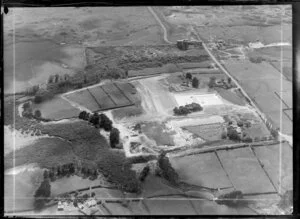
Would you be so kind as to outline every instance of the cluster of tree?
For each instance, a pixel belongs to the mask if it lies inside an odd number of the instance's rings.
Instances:
[[[51,186],[48,177],[44,177],[44,179],[41,184],[39,188],[36,191],[34,197],[34,208],[37,210],[41,210],[50,199],[51,190]]]
[[[185,106],[175,107],[173,110],[174,114],[177,115],[186,115],[193,112],[202,111],[203,109],[200,104],[196,103],[192,103],[190,104],[186,104]]]
[[[249,57],[249,60],[253,63],[260,63],[265,60],[264,59],[264,58],[259,56],[257,57]]]
[[[38,91],[39,89],[39,85],[35,85],[31,87],[27,89],[26,88],[25,94],[30,96],[34,96]]]
[[[227,135],[230,140],[239,141],[241,140],[241,136],[237,131],[236,129],[229,127],[227,130]]]
[[[270,132],[272,136],[276,139],[277,139],[279,134],[278,131],[279,130],[271,129]]]
[[[102,114],[95,113],[91,114],[85,111],[81,111],[79,114],[79,118],[89,122],[96,128],[103,128],[105,131],[110,132],[110,137],[109,135],[110,143],[111,147],[114,148],[120,143],[120,133],[118,129],[113,127],[112,122],[105,114],[101,113]]]
[[[163,152],[159,154],[158,161],[157,160],[158,166],[160,171],[159,171],[161,176],[163,177],[171,183],[175,185],[177,185],[179,181],[179,177],[177,173],[171,165],[171,164],[168,157],[166,157],[166,152]]]
[[[187,74],[186,72],[186,79],[190,80],[191,82],[192,80],[192,87],[194,88],[198,88],[199,86],[199,79],[196,77],[192,77],[192,74],[188,72]]]
[[[139,176],[139,180],[143,182],[148,175],[150,171],[150,167],[148,165],[144,167]]]
[[[54,181],[58,178],[65,177],[65,176],[69,177],[70,175],[77,174],[81,174],[85,177],[87,177],[91,179],[92,180],[96,179],[98,175],[97,169],[93,168],[81,167],[76,166],[74,163],[66,163],[68,164],[59,165],[55,167],[50,168],[50,170],[48,170],[44,171],[44,178],[48,178],[52,181]]]
[[[232,206],[237,204],[239,200],[241,200],[243,197],[243,193],[241,191],[237,190],[235,191],[234,191],[220,195],[216,201],[218,204],[222,204]]]
[[[112,127],[112,122],[105,114],[101,113],[102,114],[95,113],[91,114],[85,111],[81,111],[79,114],[79,118],[89,122],[97,128],[102,128],[106,131],[108,132],[112,130],[113,126]]]
[[[213,88],[216,84],[216,77],[215,76],[211,76],[209,80],[208,85],[209,88]]]
[[[38,120],[46,121],[50,121],[47,119],[42,118],[42,114],[41,113],[39,109],[38,111],[38,109],[33,112],[32,106],[30,102],[27,102],[23,104],[23,109],[22,116],[25,117],[30,118],[34,118]]]
[[[37,104],[49,99],[50,99],[56,94],[52,92],[51,92],[47,89],[41,88],[43,89],[39,89],[36,93],[34,98],[34,102],[37,103]]]

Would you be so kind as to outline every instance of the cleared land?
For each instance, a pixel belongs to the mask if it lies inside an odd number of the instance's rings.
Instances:
[[[228,151],[224,150],[217,151],[218,156],[225,170],[228,174],[233,184],[236,189],[241,191],[244,193],[257,193],[276,192],[270,181],[268,177],[263,170],[260,165],[257,159],[249,148],[239,148],[232,150]]]
[[[172,165],[175,169],[179,175],[181,180],[187,183],[212,188],[220,188],[233,187],[233,186],[228,178],[215,154],[216,153],[203,153],[205,154],[200,154],[183,157],[171,158]]]
[[[255,147],[254,150],[255,153],[264,166],[264,168],[267,172],[272,180],[272,181],[278,191],[279,186],[280,186],[279,182],[281,177],[281,185],[282,193],[287,190],[293,189],[293,169],[292,154],[293,152],[291,146],[288,145],[288,143],[281,143],[283,144],[278,144],[267,147]],[[281,165],[280,162],[280,146],[282,151],[281,156]],[[279,175],[281,172],[281,176]]]

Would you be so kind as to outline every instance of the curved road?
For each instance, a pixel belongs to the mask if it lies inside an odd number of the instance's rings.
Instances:
[[[167,31],[166,27],[165,27],[160,19],[156,13],[153,9],[152,7],[147,7],[150,12],[154,17],[158,23],[159,23],[163,30],[164,40],[166,43],[173,44],[172,42],[168,40]]]

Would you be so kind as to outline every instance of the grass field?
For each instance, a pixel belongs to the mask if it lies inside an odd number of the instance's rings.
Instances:
[[[232,187],[232,185],[226,174],[222,168],[221,165],[216,156],[215,153],[203,153],[205,154],[200,154],[182,157],[175,158],[171,158],[171,163],[179,175],[181,180],[187,183],[212,188],[219,188]]]
[[[214,88],[220,95],[221,97],[230,102],[237,105],[244,106],[246,103],[246,101],[239,96],[236,92],[228,90],[221,88]]]
[[[33,103],[32,108],[33,106],[33,111],[37,109],[40,110],[43,118],[57,120],[74,117],[78,116],[80,111],[76,108],[74,107],[68,102],[60,97],[54,97],[54,98],[48,101],[43,102],[39,104],[37,104]]]
[[[275,190],[267,176],[264,172],[256,158],[252,152],[249,148],[240,148],[228,151],[224,150],[219,150],[217,153],[219,157],[221,162],[229,176],[233,184],[236,189],[241,191],[244,193],[256,193],[275,192]]]
[[[292,148],[287,144],[289,143],[283,143],[282,145],[278,144],[266,147],[256,147],[255,146],[254,151],[256,155],[264,165],[264,168],[270,176],[271,179],[278,191],[279,186],[280,174],[279,176],[280,170],[279,168],[281,168],[281,177],[282,183],[281,187],[283,192],[290,189],[293,189],[293,161],[292,163],[293,152]],[[281,157],[282,167],[280,164],[280,149],[279,147],[283,148],[282,149]]]
[[[202,125],[194,126],[184,126],[183,129],[187,130],[192,133],[200,137],[206,141],[212,141],[221,140],[222,129],[222,125],[219,123],[215,124]]]
[[[267,137],[271,136],[271,135],[265,124],[262,122],[258,123],[260,124],[252,124],[250,128],[246,128],[244,131],[247,135],[253,139],[257,138],[256,137],[260,138]]]

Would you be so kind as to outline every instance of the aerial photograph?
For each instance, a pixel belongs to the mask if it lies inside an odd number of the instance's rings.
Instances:
[[[293,99],[292,84],[293,78],[292,47],[292,5],[186,6],[100,7],[67,7],[11,8],[4,16],[4,117],[4,216],[117,215],[288,215],[293,213]]]

